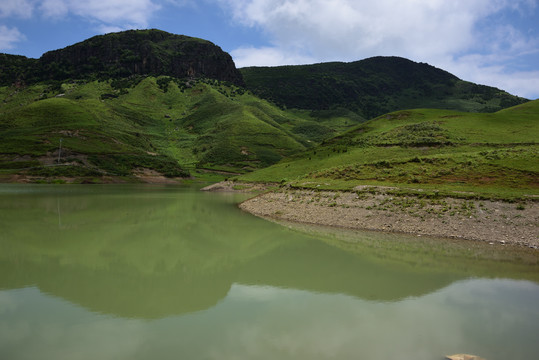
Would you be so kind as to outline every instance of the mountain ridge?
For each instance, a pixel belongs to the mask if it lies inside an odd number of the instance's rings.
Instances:
[[[0,85],[10,85],[16,81],[32,84],[42,81],[64,81],[69,79],[122,78],[135,75],[158,76],[164,75],[180,78],[210,78],[243,86],[242,76],[236,68],[231,56],[216,45],[206,40],[170,33],[155,29],[147,30],[131,30],[95,36],[64,48],[47,52],[38,59],[23,58],[15,55],[2,54],[0,58],[4,64],[0,66],[3,75],[0,75]]]
[[[416,108],[435,108],[476,112],[493,112],[528,101],[493,87],[475,84],[465,81],[446,71],[425,63],[418,63],[404,58],[393,56],[378,56],[352,62],[332,62],[304,65],[293,65],[270,67],[246,67],[240,69],[247,87],[253,93],[282,107],[316,111],[343,108],[354,112],[367,119],[393,111]]]
[[[181,79],[207,78],[229,82],[237,86],[244,87],[258,96],[283,108],[319,112],[313,117],[323,117],[336,110],[366,120],[392,111],[416,108],[434,108],[473,112],[493,112],[528,101],[496,88],[467,82],[444,70],[425,63],[419,63],[396,56],[378,56],[351,62],[326,62],[318,64],[236,68],[232,57],[218,46],[206,40],[182,35],[178,35],[155,29],[131,30],[95,36],[64,48],[46,52],[38,60],[18,55],[0,54],[0,86],[23,86],[41,82],[58,83],[73,80],[119,79],[134,76],[169,76]]]
[[[328,63],[267,68],[236,68],[230,55],[209,41],[150,29],[99,35],[62,49],[47,52],[38,60],[16,55],[0,54],[0,174],[22,174],[34,178],[75,177],[93,177],[113,176],[128,177],[149,171],[172,177],[182,177],[207,171],[230,174],[245,173],[271,165],[291,156],[308,150],[321,143],[325,144],[383,111],[433,107],[472,111],[494,110],[526,100],[496,89],[465,82],[444,70],[398,57],[375,57],[351,63]],[[428,127],[423,132],[437,129]]]

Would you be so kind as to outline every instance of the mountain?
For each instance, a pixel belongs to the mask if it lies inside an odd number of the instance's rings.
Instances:
[[[423,63],[417,63],[400,57],[374,57],[350,63],[335,62],[307,65],[268,67],[249,67],[240,69],[248,89],[259,96],[287,108],[321,111],[340,109],[347,109],[364,118],[369,119],[392,111],[416,108],[434,108],[478,112],[492,112],[528,101],[509,94],[501,90],[464,81],[445,71]]]
[[[338,119],[336,125],[330,129],[308,117],[289,114],[245,91],[241,73],[236,69],[231,57],[217,46],[207,41],[157,30],[136,30],[97,36],[65,48],[45,53],[40,59],[30,59],[23,56],[0,54],[0,174],[28,176],[33,179],[57,177],[77,177],[92,181],[104,176],[124,177],[143,176],[148,173],[176,177],[184,177],[205,171],[241,173],[272,164],[284,157],[311,146],[311,139],[320,140],[347,128],[350,121]]]
[[[339,135],[387,109],[399,110],[419,105],[433,107],[464,108],[475,111],[496,109],[524,101],[499,90],[465,82],[446,72],[425,64],[418,64],[402,58],[374,58],[348,64],[334,63],[300,66],[237,69],[229,55],[208,41],[156,30],[132,30],[93,37],[63,49],[48,52],[38,59],[30,59],[23,56],[0,54],[0,178],[9,178],[15,174],[32,179],[73,178],[95,181],[107,176],[131,178],[152,174],[172,177],[203,176],[207,173],[240,174],[266,167],[325,142],[333,142]]]
[[[22,81],[26,78],[28,73],[34,71],[30,69],[33,69],[36,65],[38,60],[28,58],[24,56],[0,53],[0,85],[13,85],[11,84],[19,85],[18,83]]]
[[[96,36],[65,48],[48,52],[38,59],[30,59],[2,54],[0,58],[1,65],[0,84],[9,86],[16,81],[32,84],[37,82],[50,80],[63,81],[70,79],[102,79],[121,78],[135,75],[170,76],[180,78],[209,78],[229,82],[236,85],[243,85],[243,80],[230,55],[217,46],[206,40],[180,35],[171,34],[163,31],[153,29],[149,30],[133,30]]]
[[[497,196],[531,194],[539,194],[539,172],[537,135],[539,131],[539,99],[493,113],[466,113],[447,110],[427,109],[406,110],[389,113],[359,125],[344,133],[326,141],[319,145],[270,167],[241,176],[240,180],[251,181],[282,182],[302,187],[322,189],[353,189],[359,185],[378,185],[429,189],[483,192]]]

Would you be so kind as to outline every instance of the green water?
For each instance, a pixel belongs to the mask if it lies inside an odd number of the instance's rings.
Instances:
[[[241,212],[235,205],[246,196],[201,192],[191,187],[135,186],[62,186],[0,185],[0,359],[376,359],[442,359],[446,354],[473,353],[488,359],[539,359],[539,275],[538,252],[465,242],[452,242],[395,235],[338,231],[272,223]]]

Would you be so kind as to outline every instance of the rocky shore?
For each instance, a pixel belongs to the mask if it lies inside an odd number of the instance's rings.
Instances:
[[[382,231],[413,234],[422,236],[467,239],[492,243],[513,244],[539,249],[539,204],[534,201],[514,203],[500,201],[472,200],[447,197],[433,198],[425,198],[414,196],[396,196],[379,189],[372,191],[342,192],[289,189],[281,189],[277,191],[264,193],[239,204],[240,208],[255,215],[272,219],[356,229]]]

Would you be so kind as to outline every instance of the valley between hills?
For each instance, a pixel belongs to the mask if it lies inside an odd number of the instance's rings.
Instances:
[[[152,30],[106,34],[43,55],[39,60],[0,53],[0,181],[40,183],[187,183],[229,181],[220,187],[241,192],[258,183],[273,191],[242,204],[246,210],[267,217],[329,225],[519,244],[538,247],[539,145],[539,100],[529,101],[499,89],[466,82],[438,68],[397,57],[376,57],[355,62],[236,69],[230,56],[209,41]],[[307,210],[316,205],[311,216]]]

